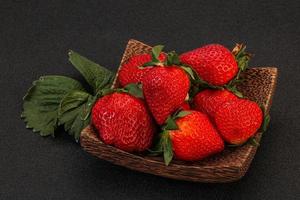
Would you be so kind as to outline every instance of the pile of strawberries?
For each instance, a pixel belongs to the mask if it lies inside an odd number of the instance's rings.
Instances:
[[[210,44],[182,54],[178,55],[174,51],[167,53],[162,52],[163,46],[159,45],[152,48],[152,52],[148,54],[135,55],[128,59],[126,63],[121,66],[117,77],[117,81],[120,87],[110,90],[94,104],[92,111],[92,123],[97,130],[102,141],[107,144],[129,152],[143,152],[153,155],[163,155],[166,165],[170,163],[173,157],[177,159],[191,161],[199,160],[224,150],[224,142],[235,145],[243,144],[253,137],[262,125],[264,114],[261,108],[254,102],[242,97],[241,93],[235,88],[239,80],[240,73],[246,69],[249,58],[243,45],[238,45],[231,51],[219,44]]]

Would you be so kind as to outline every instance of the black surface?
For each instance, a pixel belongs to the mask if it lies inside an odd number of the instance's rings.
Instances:
[[[300,75],[299,57],[300,47],[299,1],[264,2],[260,1],[226,1],[222,2],[182,1],[50,1],[0,1],[0,75],[1,94],[0,103],[1,107],[0,152],[0,199],[154,199],[300,199],[300,173],[300,148],[299,103],[300,93],[299,89]],[[126,44],[131,37],[149,44],[165,44],[168,50],[177,49],[178,52],[183,52],[200,46],[207,43],[217,42],[232,48],[235,42],[246,42],[250,51],[256,54],[251,66],[278,66],[280,74],[278,85],[272,108],[272,117],[270,129],[264,136],[260,147],[248,173],[241,181],[229,184],[204,184],[176,181],[131,171],[95,158],[86,153],[69,136],[60,136],[56,139],[50,138],[43,138],[25,129],[25,125],[19,117],[22,106],[22,98],[32,81],[45,74],[60,74],[78,77],[79,73],[73,69],[68,62],[66,53],[68,49],[74,49],[105,66],[116,69],[119,63]]]

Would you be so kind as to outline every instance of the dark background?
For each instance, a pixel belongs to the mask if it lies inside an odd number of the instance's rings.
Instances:
[[[0,120],[1,124],[0,135],[0,199],[154,199],[300,199],[300,159],[299,92],[300,71],[299,60],[300,44],[299,1],[264,2],[258,1],[165,1],[71,1],[13,1],[0,1],[0,74],[1,96],[0,100],[1,110]],[[67,62],[67,49],[73,49],[104,66],[116,70],[127,42],[131,37],[152,45],[157,44],[165,44],[168,50],[176,49],[180,53],[208,43],[220,43],[231,48],[237,42],[246,42],[249,51],[256,54],[250,66],[275,66],[279,68],[280,75],[271,113],[272,118],[270,128],[263,137],[262,144],[246,176],[239,182],[227,184],[205,184],[176,181],[128,170],[93,157],[85,152],[68,136],[61,135],[56,138],[43,138],[27,129],[19,116],[22,109],[22,97],[33,81],[42,75],[51,74],[69,75],[76,78],[80,74]]]

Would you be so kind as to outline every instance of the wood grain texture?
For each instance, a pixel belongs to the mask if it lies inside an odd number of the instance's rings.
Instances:
[[[241,147],[227,148],[221,153],[203,160],[194,162],[188,162],[177,160],[173,160],[169,166],[165,166],[162,157],[152,157],[128,153],[111,146],[105,144],[97,137],[97,133],[91,125],[83,129],[81,136],[81,145],[85,150],[93,155],[110,162],[134,170],[174,179],[198,182],[209,182],[213,183],[220,182],[231,182],[242,178],[248,169],[257,149],[257,147],[247,144]],[[238,89],[248,98],[260,104],[265,106],[268,113],[271,107],[272,99],[276,86],[277,72],[277,68],[271,67],[250,68],[241,75],[245,80],[242,83],[238,85]],[[150,52],[151,51],[151,47],[135,40],[130,40],[127,46],[121,62],[121,64],[125,62],[133,55]],[[257,133],[255,136],[258,142],[261,138],[261,133]],[[118,86],[117,80],[115,80],[114,87]]]

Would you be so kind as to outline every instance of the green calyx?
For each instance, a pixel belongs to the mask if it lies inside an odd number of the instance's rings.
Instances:
[[[208,83],[199,77],[198,75],[192,68],[188,67],[188,69],[192,71],[193,76],[194,77],[190,79],[191,81],[191,86],[189,91],[189,95],[190,99],[193,99],[195,95],[196,95],[201,91],[207,89],[218,89],[222,90],[225,88],[221,86],[215,86]]]
[[[141,83],[135,84],[137,83],[129,83],[131,84],[127,84],[123,89],[120,89],[124,91],[122,92],[126,92],[138,98],[144,99],[142,98],[144,98],[142,89],[142,85]]]
[[[266,132],[270,122],[270,116],[266,111],[264,107],[262,106],[261,108],[264,114],[264,118],[260,128],[259,131],[262,134]],[[247,142],[248,143],[251,145],[255,146],[256,147],[260,145],[258,141],[256,140],[254,136],[250,138],[249,139]]]
[[[23,99],[23,111],[21,116],[26,123],[26,128],[31,128],[34,132],[38,132],[42,136],[46,136],[50,135],[55,136],[55,132],[59,126],[63,126],[66,132],[73,136],[78,143],[81,132],[90,122],[90,115],[92,107],[98,98],[111,88],[115,74],[112,72],[88,59],[71,50],[68,52],[69,60],[73,65],[81,74],[89,85],[92,90],[91,94],[79,81],[68,77],[51,75],[49,76],[44,76],[33,82],[33,86],[27,91],[27,93]]]
[[[265,107],[266,106],[261,105],[260,107],[263,113],[264,118],[262,124],[260,128],[260,132],[262,132],[262,133],[266,132],[268,127],[270,123],[271,118]]]
[[[172,160],[173,158],[173,152],[172,143],[169,132],[167,130],[163,130],[158,136],[157,141],[153,148],[151,149],[149,149],[150,154],[148,155],[153,156],[157,156],[163,154],[164,161],[166,166],[168,166]]]
[[[233,48],[232,53],[234,55],[237,62],[239,68],[241,72],[246,70],[248,67],[249,60],[251,59],[252,55],[252,54],[246,52],[246,46],[243,44],[235,44],[237,45]],[[239,73],[237,76],[237,80],[239,77]]]
[[[189,114],[191,114],[191,111],[180,110],[180,109],[178,110],[168,117],[163,127],[161,128],[164,130],[178,130],[178,127],[176,123],[176,119],[183,117]]]
[[[228,84],[224,85],[225,88],[232,92],[237,96],[241,98],[243,98],[243,94],[239,91],[238,90],[236,86],[239,83],[243,81],[244,80],[240,78],[240,74],[248,68],[248,64],[250,59],[252,56],[252,55],[246,52],[246,46],[243,44],[235,44],[237,45],[233,48],[232,53],[234,56],[238,66],[238,72],[237,74]]]
[[[187,66],[180,62],[179,55],[174,51],[169,52],[166,54],[166,58],[165,61],[160,61],[159,56],[161,54],[164,47],[163,45],[157,45],[152,48],[151,55],[151,61],[146,63],[142,66],[140,68],[142,69],[146,67],[162,66],[166,67],[171,66],[177,66],[183,68],[194,80],[194,73],[189,66]]]
[[[164,66],[164,63],[159,60],[159,56],[161,53],[164,47],[163,45],[157,45],[153,47],[151,53],[151,61],[144,64],[142,65],[144,66],[140,67],[141,69],[145,67],[154,66]]]
[[[240,81],[240,76],[241,72],[245,71],[248,67],[248,64],[250,60],[253,55],[247,52],[246,51],[246,45],[242,44],[235,44],[237,45],[233,48],[232,53],[234,56],[238,66],[238,70],[239,69],[237,74],[235,77],[228,85],[232,85]]]
[[[225,85],[225,88],[232,92],[233,93],[238,97],[242,98],[245,96],[237,89],[236,85]]]
[[[169,66],[175,65],[180,66],[181,64],[179,57],[179,55],[174,51],[172,51],[167,54],[166,65]]]
[[[104,88],[98,91],[98,92],[95,96],[98,98],[111,94],[116,92],[117,93],[127,93],[138,98],[144,99],[142,88],[142,84],[140,83],[130,83],[125,86],[126,87],[120,88],[111,88],[113,87],[108,88]]]

